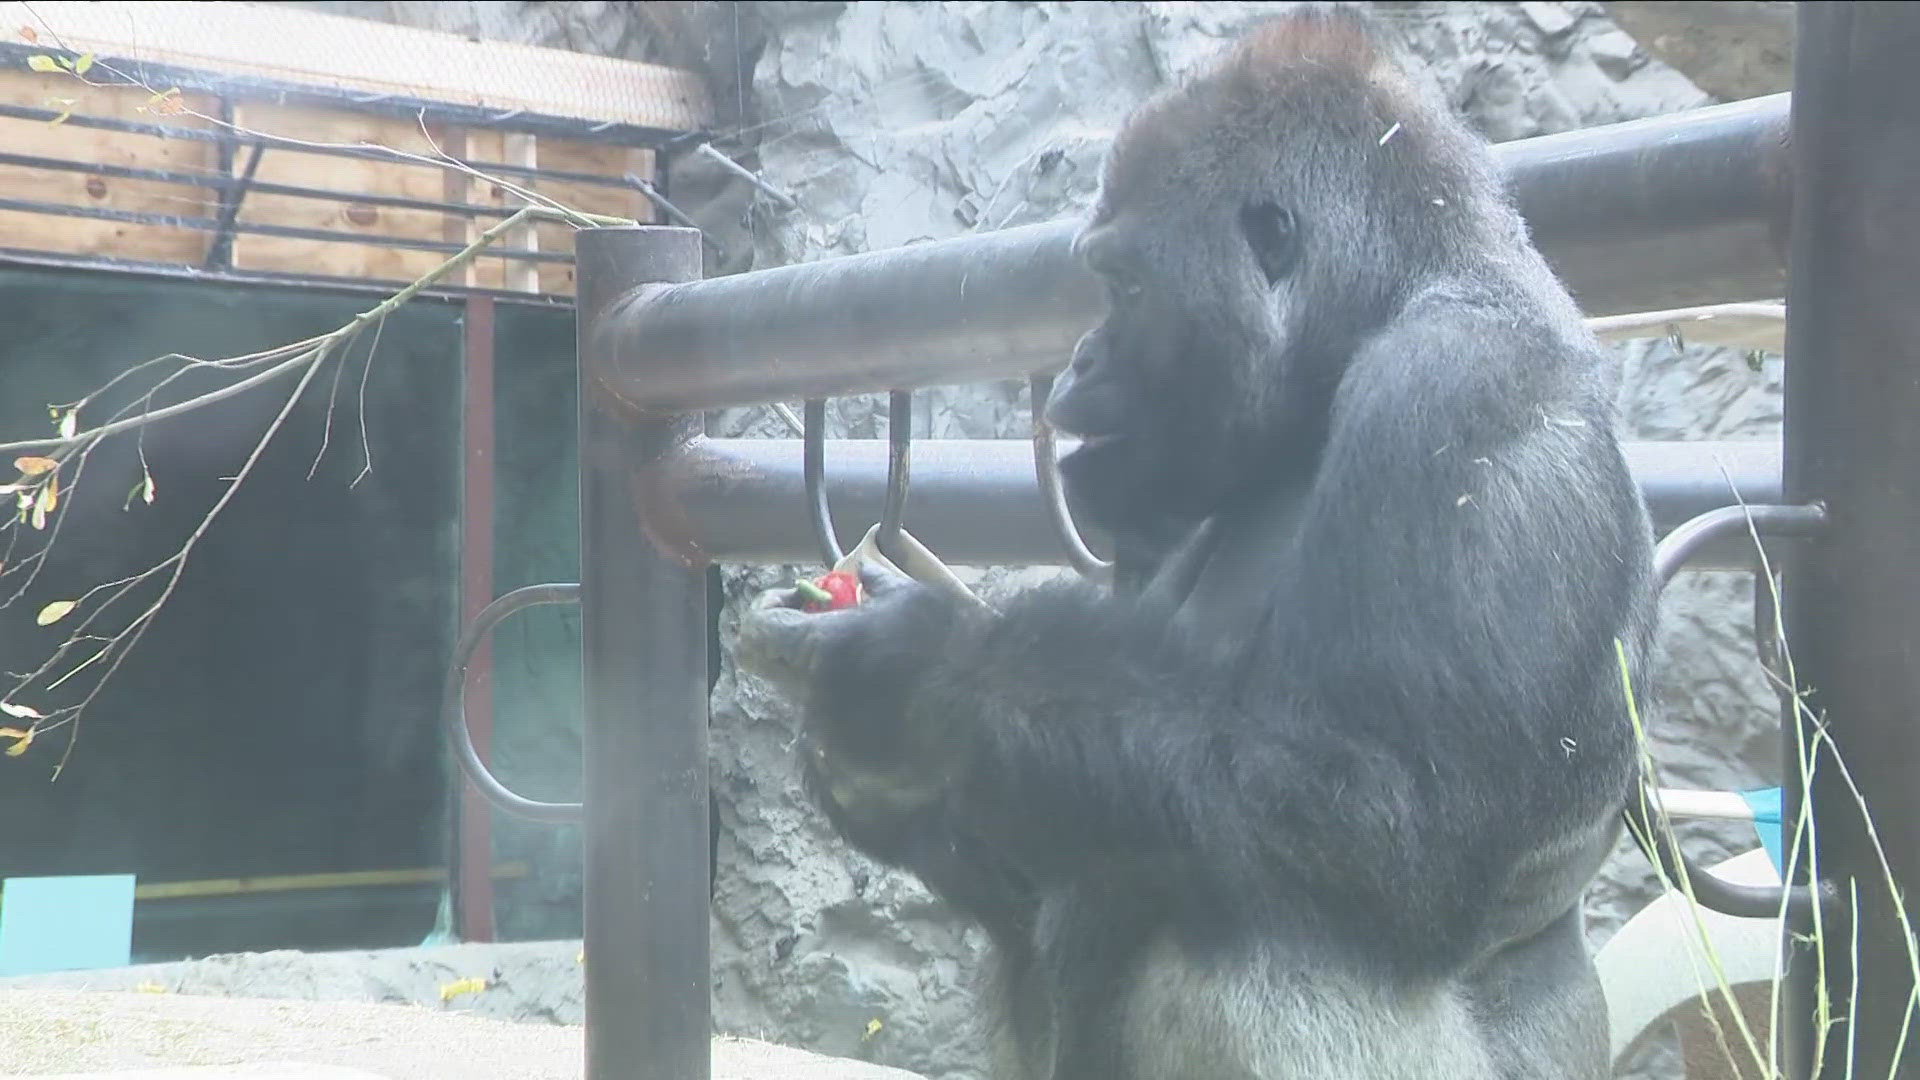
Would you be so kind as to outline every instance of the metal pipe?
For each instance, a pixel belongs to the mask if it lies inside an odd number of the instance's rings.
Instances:
[[[1717,540],[1731,536],[1746,538],[1750,544],[1756,534],[1761,539],[1787,537],[1800,538],[1815,535],[1826,523],[1825,510],[1817,505],[1796,506],[1760,503],[1748,503],[1743,505],[1728,505],[1697,516],[1666,533],[1654,552],[1654,568],[1657,579],[1664,585],[1678,572],[1691,566],[1699,553]]]
[[[682,411],[1029,375],[1064,367],[1076,339],[1095,322],[1105,305],[1095,281],[1068,251],[1077,222],[1059,221],[702,281],[622,300],[609,315],[608,379],[631,404]],[[1780,162],[1787,100],[1780,96],[1503,145],[1494,148],[1540,247],[1593,315],[1779,295],[1782,291],[1780,251],[1772,244],[1786,205]]]
[[[1639,798],[1630,802],[1624,813],[1631,831],[1642,850],[1704,907],[1733,917],[1772,918],[1784,911],[1791,917],[1809,912],[1815,894],[1804,886],[1743,884],[1722,878],[1686,855],[1657,814],[1678,812],[1662,803],[1644,781]],[[1757,538],[1803,537],[1815,534],[1827,520],[1821,507],[1747,503],[1707,511],[1667,532],[1654,551],[1654,572],[1663,586],[1677,573],[1693,565],[1700,554],[1716,542],[1743,536],[1750,544]]]
[[[824,565],[834,567],[843,559],[845,553],[833,524],[825,486],[825,456],[826,400],[817,398],[805,400],[802,428],[803,446],[803,482],[807,497],[810,520]]]
[[[478,653],[487,647],[493,628],[505,618],[529,607],[552,604],[578,604],[581,587],[575,583],[549,583],[520,587],[495,599],[472,618],[456,642],[452,658],[443,683],[441,723],[443,737],[460,772],[486,802],[509,814],[535,822],[556,825],[580,824],[585,808],[579,803],[560,803],[532,800],[513,791],[493,774],[475,740],[469,723],[466,691],[469,669]],[[478,854],[483,873],[492,863],[490,843],[474,852],[459,851],[462,869]],[[491,913],[486,923],[491,928]],[[463,933],[463,940],[473,940]]]
[[[700,233],[675,226],[590,229],[577,233],[580,475],[585,782],[586,1079],[596,1080],[705,1080],[710,1075],[709,860],[707,749],[707,596],[704,561],[683,541],[668,480],[697,430],[698,416],[635,413],[607,389],[604,323],[610,299],[648,283],[692,280],[702,271]]]
[[[1030,444],[1024,440],[918,440],[914,444],[912,508],[905,516],[905,528],[949,563],[964,565],[1062,564],[1067,559],[1037,483]],[[703,554],[715,561],[774,565],[811,563],[819,557],[818,537],[813,527],[800,440],[701,439],[688,448],[677,475],[678,497]],[[1741,499],[1754,503],[1779,502],[1779,447],[1765,442],[1645,442],[1626,444],[1626,457],[1651,507],[1658,535],[1692,518]],[[889,450],[885,440],[828,440],[824,447],[824,488],[839,535],[861,535],[883,515]],[[1723,537],[1689,554],[1693,569],[1751,569],[1752,543],[1742,535]],[[1089,530],[1089,541],[1104,550],[1108,539]]]
[[[1034,464],[1039,493],[1069,563],[1082,576],[1093,580],[1112,581],[1113,562],[1094,554],[1080,533],[1066,499],[1055,446],[1056,436],[1044,413],[1054,381],[1052,375],[1035,375],[1030,379],[1029,388]]]
[[[1496,148],[1516,202],[1540,246],[1590,316],[1777,297],[1785,288],[1784,243],[1790,189],[1786,147],[1788,96],[1781,94],[1666,116],[1577,130],[1507,143]]]
[[[908,391],[894,391],[889,394],[888,415],[888,471],[877,542],[881,554],[896,561],[901,558],[898,544],[909,490],[912,454],[911,421],[912,394]]]
[[[1920,602],[1920,302],[1920,63],[1920,7],[1907,4],[1836,2],[1798,5],[1792,145],[1797,176],[1792,217],[1784,447],[1785,500],[1825,504],[1830,526],[1793,552],[1784,569],[1785,644],[1802,698],[1788,727],[1784,832],[1789,837],[1802,809],[1812,810],[1813,852],[1801,855],[1796,878],[1814,876],[1837,893],[1842,914],[1823,922],[1824,972],[1803,919],[1787,925],[1786,1064],[1790,1076],[1812,1076],[1816,1048],[1825,1043],[1818,1077],[1920,1077],[1920,1058],[1906,1026],[1914,1007],[1914,943],[1902,913],[1920,888]],[[1802,749],[1816,750],[1816,729],[1827,739],[1805,792],[1801,792]],[[1846,1021],[1828,1026],[1816,1018],[1816,983],[1823,978],[1828,996],[1822,1015]]]
[[[494,596],[495,410],[496,313],[493,300],[477,297],[466,300],[461,321],[460,534],[459,599],[463,622],[471,623],[483,613]],[[454,785],[450,895],[456,931],[462,941],[495,941],[494,883],[488,873],[493,861],[492,818],[482,793],[467,785]],[[490,755],[493,726],[493,677],[489,635],[481,636],[477,653],[460,656],[461,682],[458,687],[462,737],[483,767]]]

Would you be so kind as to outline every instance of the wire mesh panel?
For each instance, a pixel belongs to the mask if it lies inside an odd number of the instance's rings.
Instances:
[[[0,3],[0,237],[0,257],[390,284],[418,278],[532,198],[592,213],[653,221],[654,145],[706,122],[705,89],[691,73],[653,65],[495,42],[280,7],[146,3]],[[518,230],[446,283],[452,287],[562,297],[573,295],[570,227],[546,221]]]

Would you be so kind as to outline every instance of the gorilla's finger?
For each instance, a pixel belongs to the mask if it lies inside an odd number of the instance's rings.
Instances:
[[[786,606],[756,606],[741,617],[733,649],[736,664],[742,669],[768,681],[790,688],[801,686],[810,675],[819,646],[820,630],[813,623],[814,616]]]
[[[786,609],[797,610],[799,601],[798,590],[791,588],[776,588],[763,591],[757,595],[749,606],[749,611],[762,611],[778,609]]]

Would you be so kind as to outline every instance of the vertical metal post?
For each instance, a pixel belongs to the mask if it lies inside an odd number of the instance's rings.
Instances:
[[[705,561],[684,541],[668,478],[688,441],[698,434],[699,415],[641,415],[610,391],[604,372],[619,360],[598,326],[624,295],[643,284],[697,279],[703,266],[699,232],[688,228],[645,226],[588,230],[576,233],[582,596],[585,711],[585,828],[586,1080],[706,1080],[710,1074],[709,879]]]
[[[1824,971],[1813,946],[1795,938],[1812,927],[1790,926],[1786,1063],[1794,1076],[1920,1077],[1920,1047],[1907,1046],[1898,1072],[1889,1071],[1913,1000],[1912,953],[1893,900],[1896,889],[1909,906],[1920,906],[1920,62],[1920,5],[1836,2],[1799,5],[1792,121],[1793,186],[1783,482],[1788,501],[1821,500],[1829,507],[1830,526],[1789,563],[1786,619],[1796,676],[1838,755],[1821,753],[1804,799],[1793,790],[1800,741],[1812,736],[1812,723],[1789,724],[1789,804],[1813,809],[1818,876],[1832,887],[1836,901],[1823,921]],[[1815,1017],[1821,976],[1828,994],[1824,1030]],[[1849,911],[1858,889],[1857,949]]]
[[[495,337],[494,300],[485,296],[466,299],[462,324],[463,360],[461,587],[462,626],[469,625],[494,598],[494,351]],[[456,871],[452,882],[456,933],[461,941],[492,941],[495,935],[490,804],[472,784],[461,781],[456,771],[454,850],[448,854]],[[493,714],[490,645],[482,643],[469,665],[465,693],[467,728],[482,762],[489,761]]]

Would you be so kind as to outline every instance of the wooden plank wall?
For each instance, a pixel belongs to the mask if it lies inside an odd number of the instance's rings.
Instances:
[[[247,102],[234,106],[234,122],[241,128],[318,145],[383,146],[430,159],[440,151],[474,162],[517,164],[619,179],[625,174],[652,176],[652,151],[516,133],[442,128],[430,134],[414,121],[327,109]],[[254,180],[329,190],[514,208],[522,201],[503,187],[442,165],[345,157],[277,146],[263,151]],[[67,255],[119,258],[194,267],[204,265],[213,235],[203,230],[0,209],[0,247]],[[15,154],[219,176],[219,148],[213,143],[113,132],[41,121],[0,118],[0,148]],[[242,203],[238,221],[463,244],[498,219],[250,191]],[[234,270],[327,276],[391,284],[409,283],[445,259],[444,253],[339,241],[288,238],[241,232],[232,241]],[[218,219],[220,192],[210,187],[105,177],[92,173],[0,164],[0,192],[46,203]],[[212,130],[216,126],[190,114],[217,115],[218,103],[185,95],[186,112],[156,111],[150,90],[89,85],[68,75],[0,70],[0,102],[95,116]],[[481,258],[447,283],[565,297],[574,293],[571,263],[536,264]],[[650,222],[658,219],[648,201],[631,187],[542,180],[502,173],[501,179],[530,187],[574,209]],[[552,221],[506,240],[504,246],[570,254],[570,226]],[[233,170],[243,171],[250,149],[236,149]]]
[[[244,127],[317,144],[378,145],[430,158],[441,152],[470,161],[527,165],[618,178],[629,172],[650,177],[653,152],[512,133],[443,129],[430,133],[414,122],[341,112],[248,103],[236,108],[236,122]],[[255,179],[318,188],[512,208],[521,201],[504,188],[445,166],[346,158],[275,147],[264,152]],[[466,218],[436,212],[255,193],[245,200],[239,220],[464,244],[497,219]],[[446,257],[436,252],[244,234],[234,240],[234,267],[241,270],[313,273],[387,281],[412,281]],[[451,284],[570,296],[573,291],[572,265],[521,263],[482,257]],[[503,173],[500,179],[531,188],[577,210],[653,221],[652,208],[636,190],[581,183],[539,182]],[[571,228],[561,223],[541,223],[533,236],[508,237],[503,246],[569,253]]]
[[[0,210],[0,246],[77,255],[197,265],[204,261],[210,235],[199,230]],[[93,130],[36,120],[0,118],[0,148],[14,154],[67,159],[116,166],[210,174],[217,173],[218,147],[210,143]],[[0,164],[0,195],[50,203],[192,217],[217,217],[218,193],[211,188],[104,177],[93,174]],[[143,123],[165,122],[191,127],[209,126],[188,116],[164,117],[150,110],[151,92],[136,88],[90,86],[76,78],[21,71],[0,71],[0,101],[26,107],[60,110]],[[209,115],[217,106],[211,101],[186,99],[186,106]]]

